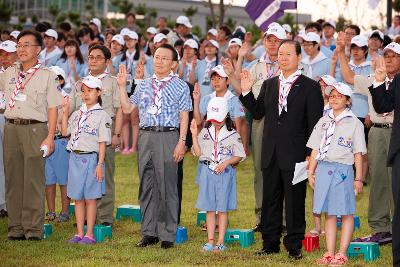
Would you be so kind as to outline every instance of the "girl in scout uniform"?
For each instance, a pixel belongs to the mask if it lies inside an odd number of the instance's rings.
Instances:
[[[326,88],[326,93],[329,97],[330,111],[319,120],[314,129],[307,144],[312,150],[309,164],[308,175],[310,186],[314,189],[313,210],[315,214],[326,213],[325,229],[326,235],[327,252],[318,260],[316,264],[337,266],[344,265],[347,261],[346,252],[352,236],[356,204],[354,194],[361,193],[363,185],[362,180],[362,155],[367,152],[365,142],[363,125],[350,110],[352,89],[344,83],[337,83]],[[340,248],[335,255],[335,250],[337,230],[336,222],[338,216],[342,217],[342,226]],[[355,178],[354,175],[353,164],[355,164]]]
[[[201,210],[207,211],[206,220],[208,236],[208,241],[201,247],[205,251],[224,251],[226,248],[224,244],[224,238],[226,231],[228,220],[228,211],[235,210],[237,206],[236,185],[236,171],[233,167],[246,157],[242,143],[239,135],[233,128],[233,123],[228,114],[228,108],[227,99],[220,97],[215,97],[210,102],[207,109],[207,122],[205,126],[198,135],[197,121],[192,120],[190,129],[192,133],[193,141],[192,151],[194,155],[199,157],[199,165],[196,180],[200,188],[196,207]],[[215,212],[218,212],[218,221],[219,229],[218,240],[214,247],[214,237],[216,222]]]
[[[197,56],[199,47],[197,42],[193,39],[189,39],[187,40],[186,40],[183,46],[183,55],[180,62],[178,72],[178,76],[183,80],[192,84],[194,84],[195,80],[195,70],[197,63]]]
[[[61,196],[62,210],[56,222],[64,222],[69,220],[69,207],[70,201],[67,195],[68,166],[69,158],[69,153],[66,148],[69,139],[61,134],[61,125],[62,111],[60,106],[58,113],[57,131],[54,142],[55,146],[54,152],[49,156],[45,158],[45,172],[46,196],[48,211],[46,214],[46,218],[48,221],[52,221],[56,219],[57,215],[55,211],[56,184],[60,185]],[[59,88],[63,97],[68,97],[72,90],[69,83],[65,83],[66,75],[63,69],[57,66],[53,66],[49,68],[58,76],[59,84],[60,84]]]
[[[63,105],[62,132],[63,136],[71,135],[67,148],[70,152],[67,192],[68,197],[75,200],[75,212],[77,227],[77,231],[75,236],[69,240],[69,243],[92,244],[96,243],[93,232],[96,216],[96,201],[102,197],[105,193],[105,187],[104,172],[105,174],[104,161],[106,148],[111,142],[111,125],[112,121],[110,117],[101,107],[101,93],[102,83],[100,79],[92,76],[87,76],[82,81],[82,98],[84,102],[79,110],[75,111],[68,120],[69,108],[69,103],[65,97]],[[87,224],[86,235],[84,235],[84,227],[85,215],[86,213]]]
[[[118,34],[112,37],[111,42],[111,48],[110,50],[112,55],[112,59],[109,66],[110,72],[112,75],[116,75],[118,71],[119,67],[119,64],[121,64],[122,58],[125,51],[125,43],[124,38],[122,35]]]

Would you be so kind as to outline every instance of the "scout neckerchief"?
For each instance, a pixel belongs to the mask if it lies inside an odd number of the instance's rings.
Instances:
[[[216,131],[216,130],[213,124],[207,129],[208,133],[211,138],[213,142],[213,149],[211,157],[212,159],[215,163],[219,163],[222,159],[222,153],[221,148],[219,145],[219,143],[226,139],[230,136],[236,133],[234,132],[236,131],[228,131],[226,125],[224,124],[221,128],[217,136]]]
[[[279,70],[278,60],[272,61],[267,53],[264,53],[260,60],[260,62],[264,62],[266,65],[267,73],[267,77],[264,78],[267,79],[274,77],[278,74]]]
[[[287,113],[287,99],[290,91],[293,85],[301,74],[301,70],[298,70],[292,74],[286,79],[284,77],[282,71],[280,74],[278,79],[279,95],[279,114],[280,116],[283,110]]]
[[[326,59],[327,57],[321,52],[319,52],[315,58],[311,59],[310,60],[310,56],[305,57],[302,61],[303,65],[305,65],[305,67],[309,67],[305,70],[308,72],[306,72],[308,77],[311,78],[313,75],[312,65],[313,65],[317,63]]]
[[[72,138],[71,146],[73,149],[78,145],[78,141],[80,137],[80,135],[85,125],[85,123],[92,112],[98,110],[102,110],[102,107],[98,103],[89,109],[87,109],[87,107],[85,103],[84,102],[80,108],[80,114],[77,122],[77,126],[74,132],[74,134]]]
[[[348,63],[351,70],[356,74],[361,74],[360,71],[365,67],[371,66],[371,61],[365,61],[358,65],[357,65],[352,61],[354,60],[350,60],[350,62]],[[366,75],[368,75],[367,73]]]
[[[185,81],[189,82],[190,77],[190,73],[192,70],[192,66],[193,66],[191,62],[187,62],[186,65],[186,70]]]
[[[134,50],[131,54],[127,49],[126,54],[126,63],[127,73],[131,74],[131,70],[133,69],[134,57],[134,56],[136,52],[136,50]]]
[[[175,76],[174,74],[168,76],[160,80],[158,80],[156,75],[154,73],[153,76],[151,80],[151,86],[153,93],[152,105],[151,105],[150,109],[150,113],[154,115],[158,115],[161,113],[162,99],[162,89],[168,85],[172,80]]]
[[[214,62],[216,62],[216,57],[214,57],[214,58],[210,60],[206,57],[205,56],[206,68],[204,74],[204,80],[203,82],[209,83],[210,81],[210,74],[211,70],[214,65]]]
[[[18,78],[15,89],[14,90],[12,94],[10,99],[9,104],[10,109],[14,108],[16,100],[17,95],[22,92],[30,80],[34,75],[39,68],[41,67],[41,63],[38,63],[38,64],[32,67],[28,70],[26,72],[20,71],[18,73]],[[23,79],[27,78],[28,75],[30,75],[29,77],[24,84],[22,84],[23,80]]]
[[[326,156],[333,137],[336,125],[342,120],[349,117],[355,117],[355,116],[350,109],[346,108],[344,111],[335,118],[333,114],[333,110],[332,109],[328,112],[328,116],[330,119],[329,125],[325,131],[321,140],[320,145],[317,156],[316,155],[316,160],[324,160]]]

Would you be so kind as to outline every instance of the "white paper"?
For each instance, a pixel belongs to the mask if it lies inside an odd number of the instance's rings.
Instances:
[[[40,148],[40,149],[43,153],[43,158],[47,157],[48,155],[48,149],[47,145],[45,145]]]
[[[307,179],[308,179],[307,172],[307,167],[308,163],[307,161],[303,161],[305,162],[296,163],[295,168],[293,181],[292,179],[292,185],[294,185]]]

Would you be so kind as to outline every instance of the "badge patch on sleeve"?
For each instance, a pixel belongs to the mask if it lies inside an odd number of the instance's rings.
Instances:
[[[111,128],[111,124],[107,122],[106,124],[105,122],[105,127],[107,128]]]
[[[338,141],[338,145],[349,148],[351,148],[353,143],[351,139],[352,138],[346,139],[343,137],[339,137]]]

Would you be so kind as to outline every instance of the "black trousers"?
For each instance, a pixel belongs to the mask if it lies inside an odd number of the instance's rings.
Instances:
[[[394,163],[392,167],[392,188],[394,204],[394,212],[392,222],[392,242],[393,262],[393,266],[400,267],[400,153],[397,153],[394,159]]]
[[[306,225],[305,216],[305,206],[306,190],[307,180],[292,186],[294,170],[289,171],[280,169],[276,153],[272,158],[269,166],[263,170],[263,197],[261,217],[261,227],[264,249],[272,249],[280,246],[280,238],[282,233],[283,207],[283,201],[285,201],[285,210],[287,234],[284,238],[283,242],[287,250],[300,249],[302,246],[302,241],[304,237]]]
[[[178,192],[179,203],[178,214],[178,225],[180,224],[181,210],[182,196],[182,192],[183,174],[183,159],[179,162],[178,163],[178,172],[177,170],[178,178],[178,184],[177,182]]]

